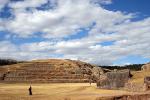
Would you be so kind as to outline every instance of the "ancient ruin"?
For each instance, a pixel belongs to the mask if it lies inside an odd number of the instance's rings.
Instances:
[[[122,71],[118,71],[108,72],[100,76],[100,78],[97,83],[97,85],[99,88],[108,89],[117,89],[121,87],[124,87],[125,85],[125,83],[127,83],[130,77],[130,71],[128,70],[124,70]]]
[[[95,78],[96,79],[98,73],[101,73],[104,71],[99,67],[94,66],[90,64],[84,62],[71,60],[49,59],[51,60],[45,60],[28,62],[14,65],[4,66],[0,68],[0,81],[3,82],[19,82],[40,83],[38,82],[43,83],[76,83],[89,82],[90,77],[92,76],[92,80],[93,82]],[[93,72],[96,72],[92,70],[97,70],[97,73],[96,73]]]
[[[140,91],[144,92],[142,91],[146,91],[150,90],[150,75],[149,71],[148,71],[150,67],[149,64],[147,64],[143,66],[141,70],[141,71],[134,72],[133,78],[125,84],[125,89],[129,91],[140,92]]]
[[[143,83],[138,84],[140,83],[129,82],[127,83],[126,83],[124,88],[126,89],[124,90],[135,92],[140,92],[147,91],[147,84]]]
[[[38,60],[11,65],[3,66],[0,67],[0,82],[17,83],[19,82],[24,83],[77,83],[96,82],[98,88],[109,89],[115,89],[124,88],[129,91],[144,91],[149,90],[150,86],[150,78],[149,76],[145,76],[145,78],[142,76],[143,72],[145,73],[145,71],[142,71],[136,73],[137,75],[139,74],[141,80],[144,82],[136,83],[133,82],[135,78],[132,79],[131,76],[130,70],[126,69],[127,70],[113,70],[103,69],[100,67],[95,66],[88,63],[87,63],[80,61],[65,59],[50,59],[48,60]],[[147,71],[148,67],[143,67],[144,70],[146,69]]]
[[[150,73],[149,75],[150,67],[150,63],[143,65],[141,69],[141,71],[136,72],[136,74],[134,76],[138,76],[138,80],[136,80],[136,77],[133,78],[132,80],[125,84],[125,89],[129,91],[136,91],[134,92],[145,91],[150,90]]]

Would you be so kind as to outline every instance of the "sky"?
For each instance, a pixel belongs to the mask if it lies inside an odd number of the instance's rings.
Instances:
[[[23,60],[46,59],[51,58],[79,60],[99,65],[117,65],[136,64],[140,64],[150,62],[150,5],[150,0],[0,0],[0,58],[10,58],[19,60]]]

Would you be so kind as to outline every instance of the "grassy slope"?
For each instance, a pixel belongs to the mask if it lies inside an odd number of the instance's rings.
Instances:
[[[144,82],[144,77],[146,76],[150,76],[150,72],[148,71],[133,71],[131,72],[133,76],[131,80],[130,81],[138,84],[139,82],[139,84]]]

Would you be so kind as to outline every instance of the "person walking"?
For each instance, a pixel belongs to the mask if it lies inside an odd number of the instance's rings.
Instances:
[[[29,95],[32,95],[32,88],[30,84],[29,91]]]

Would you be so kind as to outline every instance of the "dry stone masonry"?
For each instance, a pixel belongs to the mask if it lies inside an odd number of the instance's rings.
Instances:
[[[95,69],[96,66],[90,65],[90,64],[79,61],[68,60],[64,60],[53,59],[46,61],[36,61],[25,63],[18,65],[14,66],[16,65],[9,66],[5,72],[3,71],[1,71],[0,76],[1,83],[2,82],[18,82],[43,83],[65,83],[67,82],[72,83],[78,83],[89,82],[89,79],[93,74],[95,78],[96,77],[95,74],[92,73],[92,70]],[[98,71],[103,71],[102,70],[101,68],[98,68]],[[0,70],[2,70],[2,68],[0,68]],[[9,67],[9,71],[8,69]],[[99,73],[101,72],[97,72]]]
[[[130,77],[130,71],[128,70],[124,70],[122,71],[118,71],[108,72],[100,76],[100,78],[97,83],[97,85],[99,88],[108,89],[117,89],[121,87],[124,87],[125,85],[125,83],[127,83]]]

